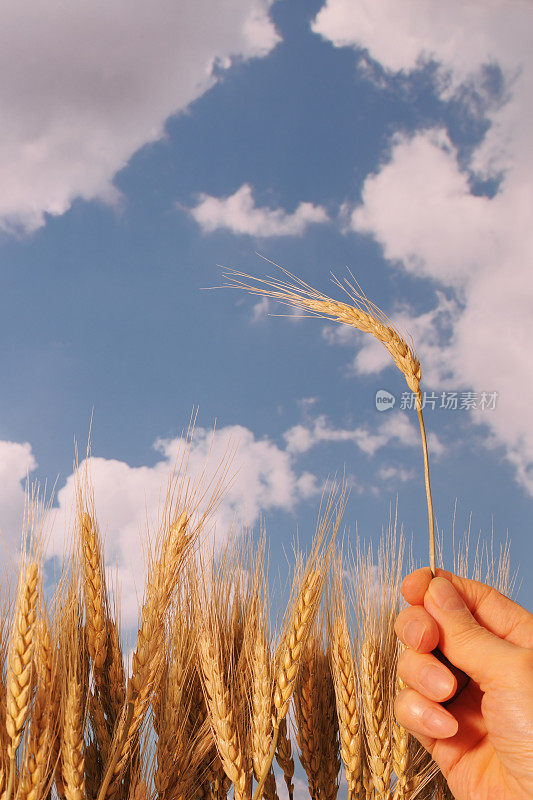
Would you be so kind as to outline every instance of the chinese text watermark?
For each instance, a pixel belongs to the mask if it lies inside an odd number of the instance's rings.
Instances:
[[[422,409],[453,411],[495,411],[499,393],[495,391],[447,391],[437,392],[423,391],[422,396]],[[375,400],[376,409],[380,411],[390,410],[395,407],[397,398],[391,393],[384,389],[376,391]],[[402,410],[416,409],[416,397],[415,392],[402,392],[397,407]]]

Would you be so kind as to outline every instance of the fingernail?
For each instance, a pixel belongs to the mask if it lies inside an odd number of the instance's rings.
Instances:
[[[454,680],[450,673],[446,670],[435,665],[427,665],[421,672],[419,676],[419,682],[422,687],[438,697],[445,697],[452,692],[454,685]]]
[[[458,727],[457,720],[443,709],[433,707],[425,710],[422,715],[421,721],[428,734],[437,738],[447,738],[453,736],[457,731]]]
[[[428,590],[434,603],[443,610],[448,611],[457,611],[465,608],[465,604],[463,600],[452,584],[448,580],[438,577],[433,579],[429,585]]]
[[[425,625],[419,621],[410,620],[406,624],[403,633],[405,641],[411,648],[417,650],[421,644],[425,631]]]

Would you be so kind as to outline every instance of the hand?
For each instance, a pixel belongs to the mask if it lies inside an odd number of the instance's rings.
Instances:
[[[407,648],[400,656],[397,672],[408,687],[400,692],[394,705],[397,720],[413,734],[430,753],[441,769],[456,800],[521,800],[533,797],[533,615],[492,588],[479,582],[461,578],[439,569],[433,580],[429,569],[420,569],[407,576],[402,585],[402,593],[410,606],[399,614],[395,627],[396,633]],[[457,685],[456,678],[431,652],[438,646],[451,663],[467,673],[471,680],[457,697],[453,698]],[[446,709],[441,704],[453,697]]]

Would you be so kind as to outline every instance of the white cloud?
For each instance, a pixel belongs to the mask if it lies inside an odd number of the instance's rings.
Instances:
[[[389,411],[373,430],[366,426],[359,426],[353,429],[344,429],[332,427],[324,415],[320,415],[304,424],[295,425],[284,434],[288,453],[299,454],[307,452],[315,446],[325,443],[340,443],[345,442],[352,443],[365,453],[372,456],[379,450],[393,443],[411,447],[420,445],[420,435],[418,429],[411,421],[405,412]],[[429,445],[433,455],[440,456],[445,449],[438,438],[434,435],[430,437]]]
[[[319,493],[321,489],[315,477],[309,473],[297,471],[290,453],[281,449],[268,439],[257,439],[249,429],[236,425],[219,429],[215,433],[201,428],[196,429],[187,462],[187,475],[194,479],[205,469],[206,480],[210,479],[216,468],[228,454],[236,451],[228,475],[234,476],[213,518],[216,541],[226,541],[232,526],[238,533],[242,525],[255,525],[261,513],[276,510],[292,511],[298,502]],[[161,458],[155,465],[134,467],[115,459],[92,457],[90,465],[97,515],[106,540],[106,560],[112,577],[117,575],[121,593],[123,619],[126,627],[136,620],[138,602],[142,596],[144,576],[143,548],[146,542],[146,523],[153,535],[171,470],[180,459],[185,447],[185,439],[157,440],[155,447]],[[57,494],[57,509],[48,553],[63,555],[75,494],[75,474],[69,476]]]
[[[271,303],[270,299],[266,297],[262,297],[259,301],[255,303],[252,309],[251,316],[251,321],[254,323],[258,323],[264,321],[269,312],[271,307]]]
[[[14,558],[21,541],[22,527],[24,512],[26,480],[37,465],[30,443],[20,443],[8,441],[0,441],[0,529],[1,533],[0,542],[0,571],[3,575],[4,568],[11,574],[10,558]]]
[[[403,467],[393,466],[394,465],[387,466],[383,465],[378,472],[378,476],[384,481],[397,483],[398,481],[407,482],[415,478],[415,474],[413,470],[409,470]]]
[[[252,187],[248,184],[244,184],[232,195],[220,198],[202,194],[199,203],[189,211],[204,232],[209,233],[219,229],[229,230],[236,234],[244,234],[261,238],[285,236],[301,236],[309,225],[328,222],[328,215],[324,208],[308,202],[301,202],[293,212],[289,213],[280,207],[274,209],[264,206],[256,206],[253,196]]]
[[[45,214],[64,214],[76,197],[114,202],[118,198],[112,179],[139,148],[164,136],[164,122],[204,93],[216,81],[215,70],[228,67],[234,59],[266,55],[280,39],[268,15],[270,0],[222,0],[214,5],[208,0],[158,0],[153,3],[131,0],[126,7],[118,0],[97,5],[86,0],[67,5],[61,0],[49,0],[45,14],[36,0],[24,4],[10,3],[3,8],[0,36],[0,105],[3,121],[0,136],[0,226],[9,230],[34,230],[44,223]]]
[[[371,234],[382,245],[385,256],[409,272],[452,290],[455,299],[447,309],[451,333],[446,343],[435,341],[429,357],[434,379],[479,391],[499,391],[498,407],[493,413],[472,415],[472,419],[489,425],[488,443],[504,445],[521,484],[533,495],[533,418],[530,412],[533,381],[530,365],[530,330],[533,313],[533,239],[531,221],[533,214],[533,152],[530,132],[533,125],[533,11],[530,3],[519,0],[510,4],[454,0],[442,5],[415,0],[386,0],[372,5],[359,0],[328,0],[313,23],[314,30],[337,45],[364,48],[387,72],[411,72],[431,59],[439,65],[436,90],[444,100],[477,93],[478,109],[491,123],[486,135],[472,153],[466,170],[445,130],[420,130],[410,137],[394,136],[388,160],[364,182],[361,206],[352,210],[351,223],[354,231]],[[473,195],[470,176],[499,178],[499,189],[493,197]],[[498,103],[487,87],[487,68],[490,64],[500,69],[505,88]],[[426,342],[416,342],[424,368],[426,361]],[[438,349],[443,348],[445,375],[438,369]],[[381,367],[370,359],[368,369]]]

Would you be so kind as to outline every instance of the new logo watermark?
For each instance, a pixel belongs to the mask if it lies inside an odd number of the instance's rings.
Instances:
[[[439,393],[431,391],[423,391],[421,401],[422,409],[454,411],[494,411],[496,407],[499,393],[495,391],[483,391],[479,392],[471,391],[443,391]],[[386,411],[391,409],[396,405],[396,396],[384,389],[379,389],[375,395],[375,406],[378,411]],[[402,410],[416,409],[416,395],[412,392],[402,392],[398,406]]]
[[[381,389],[376,392],[375,399],[375,403],[377,411],[385,411],[393,408],[395,404],[396,400],[395,396],[389,392],[383,389]]]

